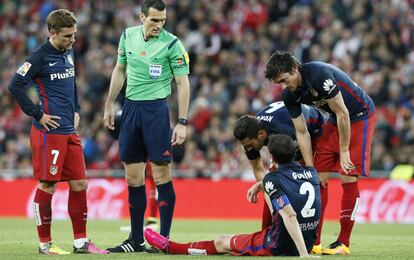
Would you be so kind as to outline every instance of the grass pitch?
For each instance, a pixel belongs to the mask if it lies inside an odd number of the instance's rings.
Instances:
[[[184,256],[157,254],[134,253],[124,254],[112,254],[104,256],[94,255],[42,256],[38,255],[37,231],[33,220],[25,219],[20,219],[0,218],[0,259],[43,259],[47,258],[72,259],[206,259],[231,259],[231,256]],[[380,224],[357,224],[354,229],[351,245],[351,255],[345,259],[392,259],[396,260],[403,259],[414,259],[414,225]],[[185,220],[175,220],[172,227],[171,238],[179,242],[187,242],[197,240],[213,240],[217,235],[226,234],[248,233],[258,230],[260,225],[259,221]],[[120,226],[127,226],[129,221],[100,221],[90,220],[88,224],[88,234],[98,246],[105,248],[120,243],[127,237],[127,233],[120,231]],[[59,247],[72,252],[72,234],[70,221],[61,221],[55,220],[52,225],[52,237]],[[327,245],[336,239],[339,229],[339,223],[328,222],[324,225],[323,238],[323,244]],[[322,256],[323,259],[333,259],[344,258],[340,256]],[[254,259],[268,259],[260,257],[254,257]],[[279,257],[277,259],[292,259]]]

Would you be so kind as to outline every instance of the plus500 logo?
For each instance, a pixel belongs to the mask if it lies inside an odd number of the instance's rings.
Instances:
[[[50,80],[53,81],[57,79],[64,79],[68,78],[73,77],[75,76],[75,72],[74,68],[70,68],[72,69],[66,69],[65,72],[50,74]]]

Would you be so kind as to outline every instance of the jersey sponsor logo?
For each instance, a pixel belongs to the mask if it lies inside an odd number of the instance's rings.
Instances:
[[[25,62],[25,63],[21,65],[17,71],[17,75],[18,74],[24,77],[29,70],[32,65],[31,63],[27,62]]]
[[[268,193],[275,188],[274,187],[274,186],[272,182],[269,181],[265,183],[265,188]]]
[[[329,94],[336,88],[336,84],[334,83],[332,79],[326,79],[323,84],[323,89]]]
[[[49,66],[52,67],[58,63],[59,62],[55,62],[51,63],[49,61]]]
[[[273,118],[273,116],[265,116],[259,115],[261,116],[257,116],[258,119],[262,121],[264,121],[271,122]]]
[[[50,166],[50,174],[55,175],[57,174],[58,170],[58,166],[54,165]]]
[[[74,63],[71,55],[67,55],[67,59],[70,64],[73,65],[74,65]]]
[[[65,69],[65,72],[57,73],[50,74],[50,80],[53,81],[57,79],[57,80],[64,79],[72,77],[76,76],[75,75],[75,69],[73,68],[69,68],[71,69]]]
[[[161,76],[162,70],[162,65],[158,65],[150,64],[149,67],[149,72],[150,78],[154,80],[159,78]]]

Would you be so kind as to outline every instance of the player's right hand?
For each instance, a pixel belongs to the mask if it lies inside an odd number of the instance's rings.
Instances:
[[[115,125],[114,121],[115,117],[115,112],[112,104],[109,104],[105,106],[104,115],[103,119],[104,125],[107,129],[114,130],[115,130]]]
[[[47,132],[48,131],[55,129],[61,125],[58,122],[58,120],[62,119],[59,116],[51,115],[44,113],[42,117],[39,122],[44,128]]]

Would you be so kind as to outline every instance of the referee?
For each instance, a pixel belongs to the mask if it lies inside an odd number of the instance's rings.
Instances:
[[[118,53],[118,59],[112,74],[109,93],[106,101],[103,121],[106,128],[114,131],[114,102],[123,86],[125,79],[127,79],[126,98],[123,109],[121,121],[119,141],[120,149],[120,158],[124,166],[128,185],[131,226],[131,236],[119,245],[107,250],[114,252],[142,252],[146,251],[143,235],[143,225],[147,199],[146,197],[144,172],[146,161],[150,162],[158,192],[158,203],[160,214],[160,232],[165,238],[169,236],[175,202],[175,194],[171,180],[171,173],[170,166],[172,145],[181,145],[185,140],[190,90],[188,77],[189,71],[189,58],[180,40],[174,35],[163,29],[166,19],[166,6],[162,0],[145,0],[142,5],[142,11],[140,15],[141,25],[125,29],[120,38]],[[171,82],[174,77],[178,90],[178,108],[179,116],[177,125],[171,130],[167,98],[171,93]]]

